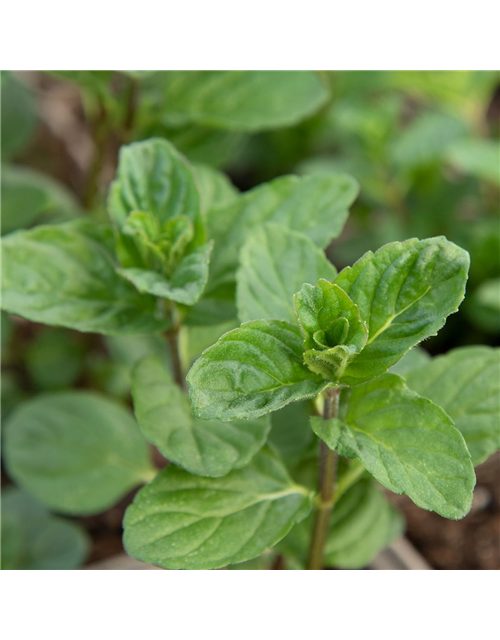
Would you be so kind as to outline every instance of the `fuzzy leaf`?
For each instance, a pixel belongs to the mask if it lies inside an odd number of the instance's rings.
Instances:
[[[170,278],[155,271],[135,268],[119,269],[118,273],[133,284],[140,292],[147,293],[159,297],[170,299],[185,305],[191,305],[197,302],[201,295],[208,279],[209,263],[213,242],[209,242],[195,249],[183,257]]]
[[[347,365],[363,348],[367,340],[367,329],[365,323],[361,320],[358,308],[341,288],[325,280],[319,280],[316,286],[305,284],[294,297],[295,308],[304,339],[304,360],[311,371],[322,375],[332,382],[338,382],[343,374]]]
[[[186,216],[194,223],[196,232],[195,244],[201,244],[204,240],[204,232],[200,212],[200,199],[191,167],[179,152],[165,139],[151,139],[146,141],[133,143],[121,148],[116,180],[111,184],[108,200],[108,208],[111,218],[121,227],[125,224],[127,217],[134,211],[143,211],[154,215],[161,225],[175,216]]]
[[[81,331],[96,332],[112,335],[138,333],[154,333],[166,328],[169,322],[157,314],[156,301],[153,297],[141,294],[116,273],[113,255],[113,239],[111,229],[97,226],[89,221],[77,221],[55,226],[43,226],[27,231],[16,232],[2,239],[2,308],[33,321],[51,325],[68,327]]]
[[[456,349],[443,356],[438,357],[405,375],[408,387],[442,407],[452,419],[464,437],[471,455],[474,465],[480,464],[500,448],[500,350],[484,346],[470,346]]]
[[[294,524],[307,516],[311,508],[311,494],[306,488],[294,484],[280,460],[266,449],[255,456],[249,465],[222,478],[201,478],[174,467],[167,468],[137,494],[132,505],[127,510],[124,521],[124,544],[129,555],[168,569],[213,569],[248,560],[258,556],[285,536]]]
[[[240,322],[257,319],[275,319],[296,322],[297,319],[293,305],[293,294],[299,290],[304,282],[316,283],[319,278],[333,280],[337,273],[335,268],[327,259],[323,252],[305,235],[275,224],[266,224],[256,230],[249,238],[243,247],[240,258],[240,266],[237,276],[237,303]]]
[[[214,239],[214,250],[211,262],[210,276],[206,292],[199,304],[201,311],[195,307],[188,318],[190,324],[203,323],[217,310],[213,322],[218,323],[235,317],[236,312],[234,304],[236,271],[239,263],[240,250],[250,234],[265,223],[273,223],[306,234],[319,248],[325,248],[333,238],[340,234],[348,215],[348,209],[358,195],[358,185],[354,179],[344,174],[324,174],[306,177],[286,176],[250,190],[226,206],[213,209],[208,213],[207,222],[209,236]],[[225,307],[223,317],[220,308],[222,303]]]
[[[383,485],[396,493],[405,493],[419,507],[434,511],[447,518],[457,519],[466,515],[470,509],[475,481],[474,469],[464,439],[447,414],[440,408],[407,388],[402,378],[393,374],[386,374],[352,389],[346,415],[342,420],[331,420],[331,440],[325,439],[328,445],[337,443],[355,453],[370,473]]]
[[[68,391],[58,393],[42,394],[21,404],[9,418],[5,427],[4,455],[9,473],[16,482],[47,506],[61,512],[72,514],[91,514],[106,510],[130,490],[153,475],[148,448],[134,420],[123,407],[92,392]]]
[[[181,466],[189,472],[197,475],[214,477],[223,476],[232,470],[245,466],[265,443],[270,427],[268,419],[262,418],[251,421],[236,421],[228,423],[217,421],[196,420],[192,415],[187,397],[173,381],[159,358],[146,358],[137,364],[132,373],[132,391],[135,413],[141,429],[146,438],[158,448],[162,454],[172,462]]]
[[[191,122],[198,124],[237,131],[255,131],[292,125],[311,115],[321,107],[329,99],[329,91],[319,75],[312,71],[172,71],[167,73],[162,87],[167,120],[177,125]]]
[[[361,317],[368,327],[369,335],[367,343],[362,352],[349,364],[341,381],[349,385],[354,385],[381,374],[394,364],[412,347],[425,338],[435,334],[443,326],[448,315],[456,312],[464,296],[469,264],[469,253],[442,237],[420,240],[414,239],[385,245],[374,254],[370,251],[351,267],[345,269],[335,278],[335,283],[344,290],[359,308]]]
[[[255,418],[283,407],[288,403],[317,396],[329,383],[308,370],[303,361],[302,339],[299,328],[284,321],[264,320],[248,322],[222,336],[217,343],[205,351],[192,367],[187,377],[190,388],[190,399],[194,414],[203,419],[233,420],[239,418]]]

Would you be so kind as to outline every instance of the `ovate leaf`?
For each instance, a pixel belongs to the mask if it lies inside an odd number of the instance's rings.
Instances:
[[[343,569],[359,569],[368,565],[374,557],[402,533],[404,522],[399,512],[393,508],[380,490],[372,480],[364,479],[359,481],[344,494],[335,505],[332,513],[327,541],[325,547],[324,565]],[[285,554],[286,558],[293,563],[293,568],[305,569],[313,528],[314,518],[310,516],[294,527],[277,549]]]
[[[2,491],[2,570],[73,570],[81,566],[89,552],[89,539],[83,528],[76,523],[53,515],[29,495],[14,487],[9,487]]]
[[[193,305],[200,297],[208,279],[210,253],[212,249],[212,242],[208,242],[192,251],[183,257],[171,276],[167,276],[155,271],[137,268],[118,269],[118,273],[133,284],[141,292],[150,294],[154,296],[170,299],[185,305]]]
[[[186,216],[195,224],[197,244],[203,241],[204,233],[200,215],[200,200],[192,169],[178,151],[165,139],[151,139],[143,142],[137,142],[121,148],[117,176],[110,188],[108,200],[108,208],[110,215],[121,228],[132,211],[147,212],[155,216],[161,225],[169,219],[178,216]]]
[[[152,333],[160,331],[168,326],[168,322],[158,314],[156,299],[140,293],[115,272],[112,231],[107,227],[99,227],[87,221],[77,221],[57,226],[43,226],[27,231],[13,233],[2,240],[2,306],[5,310],[37,322],[76,329],[80,331],[97,332],[112,335],[136,333]]]
[[[471,455],[474,465],[480,464],[500,448],[500,350],[484,346],[458,348],[443,356],[438,357],[405,375],[408,386],[413,390],[436,403],[446,411],[464,437]]]
[[[231,420],[241,418],[255,418],[283,407],[288,403],[317,396],[329,383],[313,373],[304,365],[302,357],[303,352],[302,339],[299,328],[287,322],[272,320],[246,322],[240,327],[222,336],[217,343],[205,351],[192,367],[187,377],[190,388],[191,405],[195,415],[203,419]]]
[[[237,131],[255,131],[292,125],[311,115],[321,107],[329,99],[329,90],[318,74],[312,71],[172,71],[166,74],[163,86],[163,97],[167,118],[174,124],[193,123]]]
[[[311,371],[322,375],[332,382],[339,382],[348,364],[363,348],[367,340],[367,327],[361,319],[358,307],[340,287],[323,279],[313,286],[306,283],[294,297],[295,308],[304,339],[304,360]]]
[[[339,443],[335,448],[345,448],[352,452],[361,460],[368,471],[384,486],[397,493],[405,493],[419,507],[434,511],[447,518],[457,519],[466,515],[470,509],[475,481],[474,469],[464,439],[447,414],[439,407],[408,389],[401,378],[393,374],[386,374],[354,388],[350,397],[346,415],[341,421],[332,419],[331,441],[325,438],[328,445]]]
[[[335,268],[327,259],[324,253],[305,235],[275,224],[267,224],[258,228],[249,238],[242,248],[240,259],[240,266],[237,276],[237,302],[239,318],[242,322],[255,319],[275,319],[293,322],[297,320],[293,304],[293,294],[299,290],[304,282],[315,283],[320,277],[332,281],[337,273]]]
[[[180,388],[173,382],[171,376],[159,359],[152,357],[139,362],[133,370],[132,379],[132,389],[135,413],[141,429],[146,438],[158,448],[162,454],[172,462],[183,467],[189,472],[198,475],[215,477],[227,475],[232,469],[244,467],[265,443],[270,426],[268,419],[264,418],[245,421],[221,422],[217,420],[199,420],[193,417],[187,398]]]
[[[19,485],[49,507],[61,512],[73,514],[87,514],[98,513],[110,507],[131,489],[154,475],[147,445],[131,415],[121,406],[91,392],[69,391],[40,395],[21,404],[9,418],[5,427],[4,455],[9,473]]]
[[[258,556],[285,536],[294,524],[307,516],[311,508],[311,495],[308,490],[293,483],[281,461],[265,449],[255,456],[249,465],[222,478],[200,478],[172,466],[164,470],[135,496],[134,502],[127,510],[124,521],[124,544],[129,555],[168,569],[213,569],[248,560]]]
[[[447,316],[457,310],[464,296],[469,264],[469,253],[442,237],[420,240],[414,239],[385,245],[374,254],[370,251],[351,267],[345,269],[335,278],[335,283],[344,290],[359,308],[361,317],[368,327],[369,335],[367,343],[363,350],[347,367],[341,382],[353,385],[381,374],[400,359],[406,351],[428,336],[435,335],[444,324]]]

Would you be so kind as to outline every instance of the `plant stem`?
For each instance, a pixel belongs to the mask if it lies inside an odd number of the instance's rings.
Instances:
[[[309,570],[319,570],[323,568],[324,550],[328,533],[331,514],[333,506],[337,471],[337,462],[338,456],[336,452],[332,450],[321,440],[319,468],[319,503],[314,524],[307,568]],[[327,393],[324,402],[323,419],[328,420],[337,416],[339,401],[339,388]]]
[[[179,327],[173,327],[172,329],[166,332],[166,336],[170,349],[174,379],[176,383],[180,386],[183,391],[187,392],[187,388],[182,368],[179,349]]]

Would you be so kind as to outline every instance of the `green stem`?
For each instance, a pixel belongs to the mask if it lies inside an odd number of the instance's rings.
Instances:
[[[319,502],[314,524],[307,568],[309,570],[319,570],[323,568],[324,551],[327,539],[331,514],[334,502],[335,487],[337,472],[337,453],[333,451],[322,441],[321,445],[319,467]],[[339,389],[327,392],[324,402],[323,419],[328,420],[337,416],[339,403]]]
[[[105,107],[101,100],[99,107],[99,112],[94,125],[94,134],[95,148],[91,166],[89,172],[84,198],[84,204],[87,209],[92,209],[95,203],[96,197],[99,187],[99,181],[103,167],[108,137],[108,116]]]
[[[187,388],[183,372],[179,348],[179,327],[173,327],[172,329],[166,332],[166,336],[170,349],[174,379],[176,383],[180,386],[183,391],[187,392]]]

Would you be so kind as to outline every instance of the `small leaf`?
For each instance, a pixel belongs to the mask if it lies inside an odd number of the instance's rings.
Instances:
[[[27,494],[13,487],[2,490],[2,570],[72,570],[80,567],[88,554],[90,545],[86,532],[76,523],[66,519],[54,516]]]
[[[139,293],[116,273],[113,252],[113,239],[111,229],[86,221],[74,222],[52,226],[41,226],[28,231],[16,232],[2,239],[2,306],[5,310],[36,322],[111,335],[158,332],[168,327],[169,322],[158,314],[156,298]]]
[[[20,405],[10,417],[5,427],[4,453],[9,474],[25,489],[46,505],[58,511],[71,514],[91,514],[106,510],[131,489],[151,477],[154,472],[151,465],[148,448],[134,420],[123,407],[92,392],[70,391],[40,395]]]
[[[358,307],[340,287],[325,280],[319,280],[316,286],[305,284],[294,297],[295,308],[304,339],[304,360],[311,371],[322,375],[332,382],[339,382],[348,364],[363,348],[367,340],[367,327],[361,319]]]
[[[213,477],[224,476],[232,470],[244,467],[265,443],[270,427],[269,421],[264,418],[248,421],[235,421],[228,423],[213,420],[209,421],[195,419],[192,415],[187,397],[174,382],[159,358],[147,358],[137,364],[132,373],[132,391],[135,413],[141,429],[146,438],[158,448],[162,454],[172,462],[185,468],[188,472],[199,475]]]
[[[169,120],[176,124],[193,123],[237,131],[255,131],[292,125],[315,113],[329,99],[329,91],[319,75],[312,71],[170,71],[165,76],[162,84],[164,109]]]
[[[369,329],[368,341],[362,352],[349,364],[341,381],[349,385],[354,385],[381,374],[394,364],[412,347],[425,338],[435,334],[443,326],[448,315],[456,312],[464,296],[469,264],[469,253],[442,237],[438,237],[420,241],[415,239],[385,245],[375,253],[368,252],[351,267],[346,268],[335,278],[335,284],[342,288],[359,308],[361,317]]]
[[[248,239],[242,249],[240,259],[240,266],[237,276],[237,297],[238,315],[241,322],[257,319],[275,319],[296,322],[297,319],[293,305],[293,294],[299,290],[304,282],[315,283],[320,277],[331,281],[337,274],[335,267],[329,262],[323,252],[305,235],[275,224],[265,224],[257,229]]]
[[[475,474],[464,439],[449,417],[442,409],[408,389],[401,378],[393,374],[386,374],[352,389],[345,418],[342,418],[341,432],[338,436],[339,421],[331,420],[332,438],[338,440],[339,445],[355,453],[370,473],[383,485],[396,493],[405,493],[419,507],[434,511],[447,518],[457,519],[466,515],[470,509],[475,481]]]
[[[399,512],[393,508],[380,490],[372,480],[364,479],[359,481],[346,492],[335,505],[332,513],[327,541],[325,547],[324,565],[344,569],[359,569],[367,566],[377,554],[390,544],[403,531],[404,523]],[[277,550],[282,552],[288,561],[292,561],[294,568],[305,569],[314,521],[314,517],[310,516],[293,528],[286,538],[278,546]]]
[[[283,407],[289,403],[318,395],[329,383],[308,370],[303,361],[302,339],[299,328],[284,321],[266,320],[249,322],[221,337],[217,343],[205,351],[192,367],[187,377],[190,388],[190,399],[194,414],[203,419],[233,420],[239,418],[255,418]]]
[[[500,349],[483,346],[470,346],[456,349],[443,356],[438,357],[405,375],[408,387],[442,407],[452,419],[464,437],[475,466],[483,462],[491,455],[500,448]]]
[[[127,510],[124,521],[124,544],[129,555],[167,569],[213,569],[249,560],[258,556],[285,536],[294,524],[307,516],[311,508],[311,495],[307,489],[294,484],[280,460],[266,449],[255,456],[249,465],[222,478],[201,478],[174,467],[167,468],[137,494],[132,505]]]
[[[133,143],[121,148],[117,176],[110,188],[108,200],[108,209],[111,217],[120,227],[124,225],[129,214],[134,211],[143,211],[154,215],[161,225],[175,216],[186,216],[194,223],[196,232],[195,244],[201,244],[204,240],[204,232],[200,212],[200,199],[193,175],[193,171],[186,161],[169,142],[163,139],[151,139],[146,141]]]
[[[133,284],[141,292],[150,294],[154,296],[170,299],[185,305],[192,305],[198,301],[206,285],[208,278],[210,254],[212,249],[212,241],[196,248],[182,258],[170,277],[165,276],[160,273],[150,270],[134,268],[118,269],[118,273]]]

